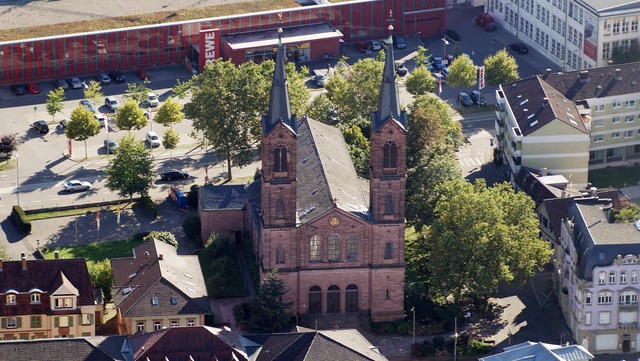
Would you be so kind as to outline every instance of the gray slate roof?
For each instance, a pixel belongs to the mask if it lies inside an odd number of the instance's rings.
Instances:
[[[201,205],[203,210],[233,210],[242,209],[246,206],[247,197],[244,185],[206,185],[199,188]]]
[[[640,1],[626,0],[583,0],[586,5],[594,10],[598,12],[612,11],[629,10],[633,9],[640,10]]]
[[[12,361],[19,360],[42,361],[58,360],[73,361],[133,361],[133,356],[127,338],[123,336],[96,336],[94,337],[88,337],[26,340],[4,341],[0,342],[0,361]],[[125,351],[128,350],[128,354],[122,354],[123,346]]]
[[[393,50],[393,37],[389,35],[387,43],[385,62],[383,70],[383,77],[378,102],[378,106],[372,115],[372,122],[373,130],[377,131],[389,120],[395,121],[400,125],[402,129],[407,129],[407,119],[405,110],[400,111],[400,103],[396,80],[395,61]]]
[[[527,359],[533,361],[572,361],[591,360],[595,357],[589,353],[584,347],[577,345],[562,346],[550,344],[540,343],[524,342],[524,343],[508,347],[506,347],[504,352],[486,357],[480,358],[479,361],[511,361]]]
[[[536,75],[531,77],[502,85],[503,92],[513,112],[514,116],[523,135],[524,136],[528,135],[557,119],[578,130],[586,134],[588,132],[576,107],[575,103],[571,102],[560,92]]]

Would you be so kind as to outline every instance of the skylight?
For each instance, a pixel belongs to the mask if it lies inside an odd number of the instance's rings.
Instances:
[[[531,122],[530,125],[532,127],[536,126],[538,124],[538,120],[535,120]]]

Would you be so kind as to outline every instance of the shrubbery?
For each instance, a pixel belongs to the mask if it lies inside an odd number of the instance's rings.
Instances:
[[[26,234],[30,234],[32,229],[32,225],[30,221],[21,207],[17,205],[14,205],[12,211],[12,218],[20,230],[22,232]]]
[[[196,183],[190,187],[190,191],[187,194],[187,198],[189,207],[196,209],[198,208],[198,199],[199,187]]]
[[[156,239],[157,240],[171,245],[177,248],[179,245],[174,234],[168,231],[151,231],[148,235],[144,237],[144,241],[148,241],[152,239]]]
[[[183,229],[185,234],[190,240],[195,241],[200,240],[201,234],[201,221],[199,217],[195,216],[190,216],[183,221]],[[194,242],[200,245],[203,242]]]
[[[157,218],[159,214],[157,204],[146,194],[141,197],[140,202],[140,203],[147,212],[153,219]]]

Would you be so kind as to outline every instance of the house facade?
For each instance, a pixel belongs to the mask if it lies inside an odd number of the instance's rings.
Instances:
[[[565,318],[577,342],[595,354],[610,353],[636,352],[640,350],[640,332],[638,332],[638,302],[640,263],[640,230],[632,223],[609,223],[609,214],[612,208],[611,200],[598,198],[578,199],[568,205],[567,216],[561,223],[561,236],[560,241],[563,252],[560,262],[559,278],[560,282],[559,302]]]
[[[192,327],[204,324],[205,315],[211,314],[209,302],[198,258],[196,255],[178,255],[175,247],[156,240],[150,240],[133,249],[133,257],[110,259],[114,278],[113,294],[116,311],[116,317],[119,335],[130,335],[160,330],[166,328],[183,326]]]
[[[520,40],[547,57],[564,70],[578,70],[606,66],[616,50],[622,54],[637,46],[640,35],[638,24],[640,17],[640,2],[621,0],[606,1],[596,0],[538,0],[488,0],[485,6],[485,11],[492,15],[501,28],[513,34]]]
[[[95,336],[95,327],[96,303],[94,297],[94,289],[91,283],[85,259],[28,260],[23,256],[21,261],[0,261],[0,340],[26,340],[46,338],[58,338],[88,336]]]

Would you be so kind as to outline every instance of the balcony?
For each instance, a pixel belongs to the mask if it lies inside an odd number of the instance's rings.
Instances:
[[[495,123],[495,127],[496,135],[503,135],[505,130],[505,123],[504,121],[499,119],[500,118],[496,118]]]

